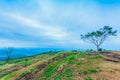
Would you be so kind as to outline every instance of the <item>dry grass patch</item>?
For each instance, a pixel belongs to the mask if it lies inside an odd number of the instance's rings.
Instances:
[[[105,71],[109,71],[107,72],[111,71],[109,72],[113,71],[115,72],[116,71],[120,71],[120,63],[111,62],[107,61],[104,61],[104,62],[100,64],[100,67]]]
[[[2,66],[0,66],[0,71],[4,69],[7,69],[12,67],[16,64],[6,64]]]

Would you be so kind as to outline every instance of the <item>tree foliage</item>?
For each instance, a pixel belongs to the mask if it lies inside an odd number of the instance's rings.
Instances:
[[[96,45],[97,49],[98,50],[99,50],[99,46],[110,36],[116,36],[117,30],[113,30],[113,28],[109,26],[104,26],[104,27],[99,29],[99,30],[92,32],[88,32],[87,34],[83,35],[81,35],[81,39],[85,40],[83,41],[88,41],[95,45]]]

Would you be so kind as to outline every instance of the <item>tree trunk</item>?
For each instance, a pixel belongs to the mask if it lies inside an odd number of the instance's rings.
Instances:
[[[97,51],[99,52],[99,45],[95,46],[97,47]]]

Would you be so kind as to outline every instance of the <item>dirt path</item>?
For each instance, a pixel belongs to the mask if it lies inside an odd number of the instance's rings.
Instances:
[[[108,61],[116,62],[120,62],[120,52],[101,52],[99,53],[103,55],[105,60]]]

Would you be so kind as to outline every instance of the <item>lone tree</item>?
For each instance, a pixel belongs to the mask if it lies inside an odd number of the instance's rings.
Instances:
[[[87,41],[95,45],[97,49],[98,52],[99,50],[99,48],[102,43],[110,36],[116,36],[117,30],[113,30],[113,28],[109,26],[103,26],[105,27],[101,28],[98,30],[94,32],[89,33],[89,31],[87,34],[83,35],[81,35],[81,39],[84,39],[82,40]]]
[[[7,47],[6,50],[6,63],[8,63],[12,53],[14,48],[12,47]]]

